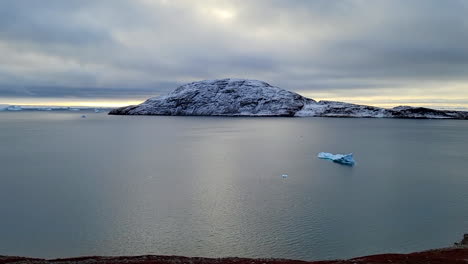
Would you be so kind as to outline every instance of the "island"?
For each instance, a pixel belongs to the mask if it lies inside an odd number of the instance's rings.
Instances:
[[[180,116],[253,116],[304,117],[354,117],[377,118],[406,118],[437,119],[468,119],[468,111],[459,111],[439,110],[421,107],[399,106],[391,109],[333,101],[316,101],[293,92],[274,86],[262,81],[254,80],[225,78],[227,79],[207,80],[189,83],[179,87],[167,95],[151,98],[140,104],[117,108],[110,111],[109,115],[157,115]]]

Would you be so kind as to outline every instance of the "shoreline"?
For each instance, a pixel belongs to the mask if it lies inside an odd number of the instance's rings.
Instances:
[[[25,257],[7,256],[0,256],[0,264],[14,264],[12,263],[23,264],[87,264],[91,263],[96,264],[116,263],[117,264],[149,264],[153,263],[168,264],[180,263],[201,264],[218,264],[222,263],[235,264],[326,264],[352,264],[364,263],[368,264],[387,263],[426,264],[452,263],[457,264],[468,263],[468,246],[452,246],[454,247],[443,248],[405,254],[389,253],[359,257],[346,260],[305,261],[301,260],[281,259],[262,259],[240,258],[235,257],[219,258],[190,257],[178,256],[145,255],[139,256],[114,256],[110,257],[102,256],[91,256],[70,258],[52,259],[29,258]]]

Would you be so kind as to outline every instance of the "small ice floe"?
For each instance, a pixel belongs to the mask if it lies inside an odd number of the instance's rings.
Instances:
[[[282,174],[282,176],[281,174],[282,178],[287,178],[288,176],[288,174]]]
[[[87,118],[87,116],[86,115],[82,115],[81,118]]]
[[[99,113],[101,111],[98,109],[94,109],[95,114],[96,113]]]
[[[20,111],[24,109],[20,106],[12,105],[5,108],[7,109],[5,110],[10,111]]]
[[[331,160],[331,161],[345,165],[351,166],[355,165],[355,161],[353,158],[353,153],[347,154],[333,154],[324,152],[320,152],[318,155],[318,158]]]

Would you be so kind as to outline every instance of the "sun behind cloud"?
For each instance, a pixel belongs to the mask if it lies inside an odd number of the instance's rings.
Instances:
[[[235,17],[235,13],[233,10],[220,8],[210,8],[209,11],[213,16],[219,19],[224,20],[229,20],[234,18]]]
[[[211,20],[215,19],[217,21],[224,22],[228,22],[233,20],[236,16],[236,12],[233,8],[221,7],[202,7],[198,10],[202,11],[200,12],[204,18],[204,20]]]

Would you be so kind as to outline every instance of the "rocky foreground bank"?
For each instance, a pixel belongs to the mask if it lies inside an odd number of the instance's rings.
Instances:
[[[110,263],[121,264],[180,264],[184,263],[191,264],[219,264],[223,263],[230,264],[322,264],[376,264],[387,263],[418,264],[468,264],[468,247],[458,246],[450,248],[433,250],[407,254],[385,254],[362,257],[345,260],[321,261],[315,261],[309,262],[296,260],[274,259],[258,259],[236,258],[207,258],[172,256],[156,256],[150,255],[144,256],[122,257],[87,257],[64,259],[57,259],[51,260],[27,258],[16,257],[0,256],[0,264],[68,264],[106,264]]]

